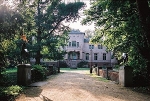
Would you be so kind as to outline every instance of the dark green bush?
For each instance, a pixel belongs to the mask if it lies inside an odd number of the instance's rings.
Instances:
[[[46,68],[41,66],[42,65],[33,65],[32,68],[31,74],[32,72],[31,76],[32,74],[32,80],[35,81],[45,80],[47,75],[45,74],[48,72]]]
[[[67,68],[68,66],[66,62],[62,61],[60,61],[59,64],[60,68]]]
[[[3,73],[1,78],[0,81],[0,85],[2,86],[6,86],[15,85],[17,82],[17,74],[15,73]]]
[[[3,89],[3,93],[6,95],[11,95],[16,96],[20,94],[23,90],[22,87],[21,87],[17,85],[13,86],[5,87],[7,88]]]
[[[77,66],[79,68],[86,68],[88,66],[85,66],[89,63],[86,61],[82,61],[78,63]]]
[[[15,97],[17,97],[23,90],[23,88],[17,85],[13,86],[14,85],[7,87],[0,87],[0,101],[15,101]]]

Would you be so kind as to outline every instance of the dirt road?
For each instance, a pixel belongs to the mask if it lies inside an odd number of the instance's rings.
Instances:
[[[22,95],[15,101],[150,101],[150,95],[142,94],[143,93],[138,93],[128,88],[123,87],[114,83],[115,82],[100,79],[93,77],[90,76],[92,75],[87,74],[88,72],[87,70],[83,71],[84,70],[74,70],[70,71],[61,71],[61,73],[60,74],[51,76],[47,81],[48,83],[45,85],[41,87],[31,87],[24,92],[26,93]]]

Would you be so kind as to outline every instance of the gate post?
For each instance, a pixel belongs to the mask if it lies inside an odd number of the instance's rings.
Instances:
[[[121,66],[119,70],[119,84],[120,84],[125,87],[128,87],[133,85],[133,79],[132,81],[133,75],[132,76],[133,69],[129,66]]]
[[[26,86],[30,84],[31,84],[31,65],[29,64],[21,64],[17,66],[17,84],[20,85]]]

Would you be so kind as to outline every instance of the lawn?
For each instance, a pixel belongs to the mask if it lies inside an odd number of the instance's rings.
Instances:
[[[17,68],[13,67],[15,68],[6,69],[6,73],[16,73],[17,72]]]
[[[17,83],[17,68],[13,67],[15,68],[12,68],[6,69],[6,71],[2,73],[3,77],[3,78],[0,79],[0,84],[1,86],[5,86],[16,85]]]
[[[90,68],[76,68],[78,69],[70,68],[60,68],[60,70],[65,70],[70,71],[83,70],[90,70]]]

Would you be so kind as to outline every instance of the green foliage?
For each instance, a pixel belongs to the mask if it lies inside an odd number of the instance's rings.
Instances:
[[[16,97],[21,94],[19,93],[22,93],[23,89],[24,88],[17,85],[11,85],[13,86],[5,87],[0,87],[0,100],[3,101],[14,101],[15,100],[15,96]]]
[[[87,24],[93,22],[96,24],[97,28],[95,36],[92,38],[91,42],[96,43],[100,43],[107,47],[108,50],[112,50],[113,51],[115,56],[118,57],[119,61],[121,59],[122,53],[128,53],[129,58],[128,63],[134,70],[134,75],[135,77],[139,75],[137,74],[144,75],[145,75],[146,78],[146,72],[147,72],[145,63],[146,65],[147,60],[145,60],[143,55],[141,54],[141,50],[145,50],[145,36],[143,32],[142,31],[139,18],[137,6],[135,2],[120,0],[116,1],[110,0],[96,0],[96,1],[92,3],[92,5],[90,9],[84,12],[87,17],[83,20],[82,24]]]
[[[86,65],[89,63],[86,61],[82,61],[78,63],[77,66],[79,68],[86,68]]]
[[[28,40],[28,44],[27,47],[29,51],[34,52],[33,58],[36,58],[36,60],[40,60],[40,58],[46,58],[55,60],[58,59],[62,59],[65,52],[60,50],[60,46],[65,46],[67,42],[68,38],[68,37],[67,33],[69,29],[68,27],[63,25],[62,21],[75,21],[78,17],[79,19],[79,15],[78,11],[84,6],[84,3],[80,2],[71,3],[67,4],[64,3],[59,0],[47,0],[43,2],[44,1],[38,0],[32,1],[32,3],[30,3],[30,1],[23,0],[18,3],[11,9],[5,5],[1,5],[0,10],[1,15],[0,16],[0,48],[3,52],[5,56],[6,57],[12,61],[16,61],[15,65],[16,64],[21,61],[20,52],[20,48],[22,44],[21,40],[20,39],[20,35],[24,34],[26,35]],[[32,36],[35,36],[35,40],[33,45],[32,39]]]
[[[6,95],[10,95],[15,96],[19,95],[23,90],[23,88],[17,85],[13,86],[13,85],[5,88],[5,90],[4,88],[2,92]]]
[[[6,73],[17,73],[17,67],[12,67],[14,68],[8,68],[6,69]]]
[[[0,42],[1,42],[6,39],[10,39],[14,37],[15,30],[15,26],[16,27],[14,22],[15,20],[12,16],[14,15],[14,11],[8,8],[7,6],[1,5],[0,8],[0,19],[1,17],[0,22]]]
[[[0,85],[3,86],[8,86],[17,84],[17,72],[10,72],[6,73],[8,72],[4,72],[3,71],[2,76],[0,80]]]
[[[5,63],[6,63],[4,55],[2,51],[0,49],[0,80],[2,78],[2,74],[5,70],[5,65],[6,67]]]
[[[47,75],[45,74],[48,72],[46,68],[41,66],[42,65],[33,65],[32,68],[33,72],[32,73],[32,77],[34,80],[35,81],[45,80]]]
[[[68,66],[66,62],[62,61],[60,61],[59,64],[60,68],[67,68]]]
[[[5,65],[9,65],[10,64],[9,61],[13,61],[17,62],[13,64],[17,64],[20,59],[20,48],[21,44],[18,46],[17,40],[20,39],[20,35],[25,34],[26,34],[28,38],[28,36],[34,33],[35,29],[34,30],[31,30],[35,24],[34,23],[34,18],[35,14],[33,9],[31,9],[24,4],[24,6],[22,3],[18,3],[13,7],[8,7],[6,3],[6,6],[5,4],[0,6],[0,19],[1,17],[0,24],[0,48],[4,55],[4,59],[6,60],[6,57],[8,61],[5,62]]]
[[[121,65],[116,65],[115,64],[114,69],[117,69],[118,70],[120,66]]]
[[[59,1],[61,0],[54,0],[49,3],[46,2],[46,3],[37,2],[37,14],[35,18],[35,22],[36,24],[35,26],[38,31],[37,32],[35,35],[36,39],[37,39],[37,43],[34,45],[33,50],[34,51],[37,53],[36,56],[36,62],[38,65],[40,61],[39,61],[42,56],[45,58],[56,60],[57,59],[62,59],[65,52],[61,51],[60,46],[62,46],[62,47],[66,45],[68,38],[68,37],[67,33],[69,29],[68,27],[63,25],[63,21],[75,21],[78,17],[79,19],[79,15],[78,11],[84,6],[84,3],[80,2],[70,3],[66,4],[62,2]],[[44,5],[47,4],[49,5],[46,7],[41,5]],[[43,13],[43,10],[45,10],[45,13]]]

